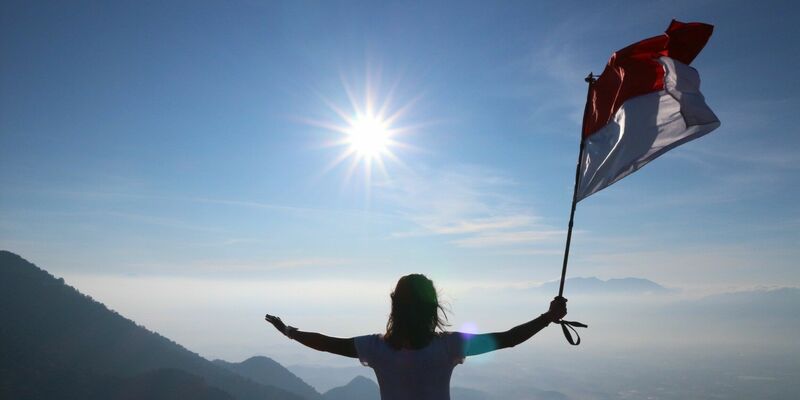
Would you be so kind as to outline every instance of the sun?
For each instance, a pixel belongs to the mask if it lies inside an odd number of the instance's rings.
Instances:
[[[324,141],[323,146],[342,148],[341,152],[324,168],[323,174],[343,164],[349,164],[346,168],[345,182],[358,172],[365,178],[366,183],[370,184],[375,171],[384,177],[389,178],[387,164],[391,162],[395,166],[406,167],[397,155],[404,151],[412,151],[417,149],[403,141],[403,137],[423,125],[418,124],[413,127],[402,125],[405,115],[419,98],[415,97],[397,107],[393,105],[393,97],[397,84],[384,96],[378,95],[379,91],[367,78],[363,97],[359,97],[344,80],[342,82],[351,108],[341,107],[320,95],[320,98],[334,115],[339,117],[335,120],[305,120],[310,124],[323,128],[334,135]]]
[[[349,122],[346,139],[352,152],[365,159],[374,159],[388,153],[392,143],[391,136],[391,131],[386,121],[371,115],[364,115],[355,118]]]

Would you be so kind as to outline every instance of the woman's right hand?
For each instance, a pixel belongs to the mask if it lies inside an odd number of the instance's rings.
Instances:
[[[265,316],[265,320],[273,325],[280,333],[285,335],[286,333],[286,326],[279,317],[274,316],[272,315],[266,314]]]
[[[567,314],[567,309],[566,307],[567,299],[558,295],[550,304],[550,307],[547,313],[549,314],[553,321],[558,321],[564,318]]]

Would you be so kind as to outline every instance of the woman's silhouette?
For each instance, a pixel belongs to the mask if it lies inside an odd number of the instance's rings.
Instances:
[[[445,331],[446,315],[438,300],[437,292],[431,280],[420,274],[412,274],[400,278],[391,296],[392,306],[385,333],[349,338],[336,338],[316,333],[303,331],[285,324],[277,317],[268,314],[264,318],[287,337],[313,349],[359,359],[365,365],[373,368],[378,380],[382,400],[406,399],[423,400],[436,400],[449,399],[449,383],[453,368],[467,357],[514,346],[527,340],[549,324],[562,319],[566,314],[566,299],[557,296],[551,303],[549,310],[535,319],[506,331],[483,334],[471,334]]]

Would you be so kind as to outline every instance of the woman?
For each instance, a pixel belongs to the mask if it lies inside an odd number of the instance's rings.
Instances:
[[[537,318],[504,332],[481,334],[471,334],[443,331],[446,324],[446,315],[438,300],[437,293],[432,281],[420,273],[401,277],[391,295],[392,307],[385,333],[351,338],[336,338],[316,333],[303,331],[284,324],[280,318],[268,314],[264,318],[287,337],[313,349],[359,359],[366,366],[373,368],[378,380],[382,400],[408,399],[421,400],[438,400],[449,399],[449,383],[453,368],[467,357],[514,346],[527,340],[549,324],[562,319],[566,314],[566,299],[557,296],[551,303],[549,310]]]

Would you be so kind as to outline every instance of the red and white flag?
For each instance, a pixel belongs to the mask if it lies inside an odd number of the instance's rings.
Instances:
[[[706,134],[720,126],[719,120],[707,105],[699,90],[700,80],[697,71],[689,65],[705,45],[712,33],[713,26],[701,23],[683,23],[673,20],[665,34],[638,42],[614,53],[597,81],[591,86],[584,116],[582,136],[583,151],[581,158],[579,182],[576,195],[579,201],[627,176],[670,149]]]

